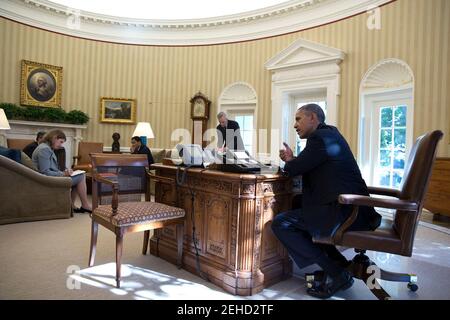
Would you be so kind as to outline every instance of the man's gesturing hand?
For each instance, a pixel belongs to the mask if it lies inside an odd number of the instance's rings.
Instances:
[[[285,162],[291,161],[294,158],[292,149],[284,142],[283,143],[285,149],[281,149],[279,153],[281,160],[283,160]]]

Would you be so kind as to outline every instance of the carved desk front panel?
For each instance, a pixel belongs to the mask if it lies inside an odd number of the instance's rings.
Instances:
[[[189,271],[198,274],[196,263],[196,251],[193,239],[193,228],[195,224],[195,237],[199,254],[201,272],[207,275],[208,279],[231,293],[239,295],[251,295],[260,291],[264,288],[290,276],[292,272],[292,264],[285,249],[271,231],[271,221],[276,214],[290,209],[292,193],[291,179],[278,175],[260,175],[225,173],[218,171],[190,168],[183,184],[175,188],[170,182],[157,182],[155,201],[184,208],[186,213],[183,267]],[[151,240],[151,253],[172,262],[176,261],[176,228],[168,227],[156,231]],[[153,165],[157,175],[176,180],[176,166]],[[194,198],[194,213],[192,209],[192,194]]]

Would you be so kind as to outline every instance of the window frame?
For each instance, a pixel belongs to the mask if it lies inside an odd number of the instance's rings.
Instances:
[[[371,168],[371,185],[383,187],[396,188],[392,185],[387,186],[379,184],[379,179],[376,179],[376,172],[379,167],[381,149],[380,142],[380,133],[382,129],[380,119],[380,113],[382,108],[387,107],[393,108],[393,113],[395,107],[406,106],[406,124],[404,127],[406,131],[405,138],[405,165],[412,143],[412,133],[408,126],[408,120],[411,116],[410,113],[409,99],[396,99],[390,100],[378,101],[374,102],[373,109],[373,119],[372,124],[378,124],[373,134],[373,145],[374,151]],[[389,167],[389,171],[392,173],[395,171],[393,167],[394,155],[393,153],[392,158],[392,162]],[[396,129],[394,122],[390,128],[393,132]],[[391,118],[394,119],[394,114]],[[391,138],[394,139],[394,136]]]
[[[405,86],[405,87],[387,90],[374,90],[363,94],[360,115],[359,145],[358,152],[358,163],[361,169],[362,174],[368,185],[379,185],[375,178],[375,167],[379,160],[378,156],[379,150],[379,133],[380,129],[379,116],[379,108],[382,106],[394,106],[407,105],[406,134],[406,155],[405,164],[413,142],[414,109],[413,90],[413,86]]]

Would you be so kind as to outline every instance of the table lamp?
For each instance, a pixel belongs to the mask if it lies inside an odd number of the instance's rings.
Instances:
[[[2,129],[3,130],[10,130],[10,126],[7,118],[5,113],[3,109],[0,109],[0,133]],[[6,136],[3,134],[0,135],[3,136],[5,141],[0,141],[1,145],[7,146],[6,145]]]
[[[150,123],[146,122],[138,122],[138,123],[135,130],[134,131],[132,136],[139,136],[141,139],[142,144],[145,145],[147,144],[147,139],[151,139],[154,138],[154,134],[151,127]]]

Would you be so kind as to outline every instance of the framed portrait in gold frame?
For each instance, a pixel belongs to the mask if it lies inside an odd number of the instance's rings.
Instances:
[[[136,123],[136,99],[113,98],[105,97],[100,98],[100,121],[104,123],[127,123],[132,124]]]
[[[61,107],[62,75],[62,67],[39,63],[26,60],[21,60],[21,79],[20,102],[21,105],[45,107]]]

